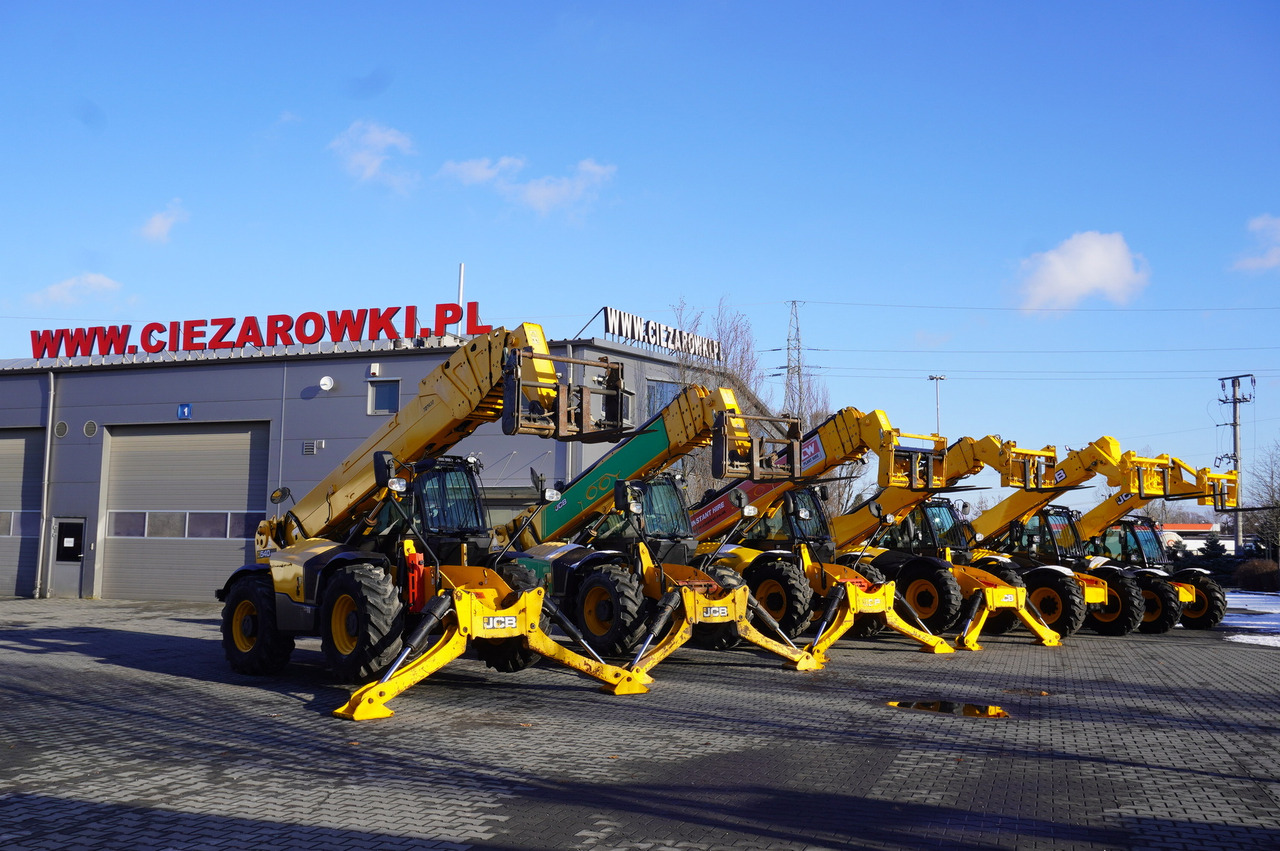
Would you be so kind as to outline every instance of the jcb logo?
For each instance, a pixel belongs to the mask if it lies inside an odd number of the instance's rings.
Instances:
[[[864,613],[869,612],[878,612],[886,610],[885,609],[882,599],[878,598],[870,598],[866,600],[862,610]]]
[[[1066,478],[1066,474],[1064,470],[1060,470],[1055,473],[1054,478],[1055,484],[1059,484]]]
[[[1116,496],[1116,504],[1122,504],[1128,501],[1133,498],[1134,494],[1130,493],[1126,493]]]
[[[705,606],[702,613],[704,618],[728,617],[729,613],[728,606]]]
[[[1004,594],[1002,597],[1002,601],[1008,603],[1015,603],[1016,598],[1014,594]]]
[[[514,616],[491,616],[484,617],[482,622],[483,628],[495,630],[506,629],[512,629],[517,627],[517,618]]]

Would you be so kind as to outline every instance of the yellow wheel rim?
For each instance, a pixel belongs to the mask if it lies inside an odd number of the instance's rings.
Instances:
[[[1039,588],[1031,592],[1029,596],[1031,602],[1036,609],[1049,620],[1053,620],[1062,613],[1064,607],[1061,598],[1052,588]]]
[[[612,611],[612,596],[606,588],[597,586],[588,590],[582,599],[581,608],[583,625],[591,633],[596,636],[602,636],[608,633],[613,625],[613,618],[604,614]]]
[[[908,603],[915,612],[922,618],[930,617],[938,611],[939,605],[938,593],[933,582],[927,579],[918,579],[910,582],[905,596]]]
[[[1145,605],[1145,609],[1143,621],[1147,623],[1157,620],[1162,614],[1163,606],[1160,597],[1153,592],[1145,589],[1142,592]]]
[[[780,618],[786,613],[787,605],[787,597],[785,589],[781,583],[773,579],[767,579],[758,586],[755,595],[757,600],[775,621]]]
[[[358,637],[353,628],[357,608],[356,601],[349,595],[344,594],[336,600],[331,612],[330,625],[330,631],[335,650],[342,656],[347,656],[355,651],[358,643]]]
[[[232,636],[237,650],[243,653],[251,652],[257,641],[258,619],[258,611],[254,603],[249,600],[242,600],[237,604],[232,617]]]

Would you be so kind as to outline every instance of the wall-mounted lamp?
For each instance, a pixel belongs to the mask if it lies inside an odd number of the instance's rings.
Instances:
[[[331,391],[335,386],[335,380],[330,376],[325,375],[319,381],[319,386],[322,391]]]

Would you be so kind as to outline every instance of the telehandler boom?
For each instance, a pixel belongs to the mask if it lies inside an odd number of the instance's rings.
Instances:
[[[336,714],[358,720],[391,715],[385,702],[471,647],[491,668],[514,672],[544,655],[608,683],[633,676],[616,667],[577,654],[547,637],[548,618],[558,614],[517,562],[485,558],[490,543],[487,519],[476,478],[477,462],[444,454],[482,424],[502,419],[504,432],[575,440],[606,439],[620,432],[621,364],[551,357],[540,326],[526,323],[511,331],[497,329],[469,340],[420,381],[417,395],[283,515],[263,521],[257,532],[258,560],[235,571],[216,595],[223,603],[222,644],[233,669],[248,674],[276,673],[287,665],[297,636],[319,636],[328,666],[340,680],[361,682],[382,674],[381,680],[362,688]],[[573,387],[558,382],[555,363],[575,364],[602,372],[592,384]],[[604,401],[601,418],[591,413],[591,399],[598,394]],[[443,628],[443,637],[427,650],[429,632]],[[283,488],[272,496],[277,506],[290,496]]]

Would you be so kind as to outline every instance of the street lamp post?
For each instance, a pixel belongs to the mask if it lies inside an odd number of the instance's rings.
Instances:
[[[935,375],[930,375],[928,379],[935,383],[936,434],[941,434],[940,419],[940,382],[946,380],[945,374],[937,374]]]

